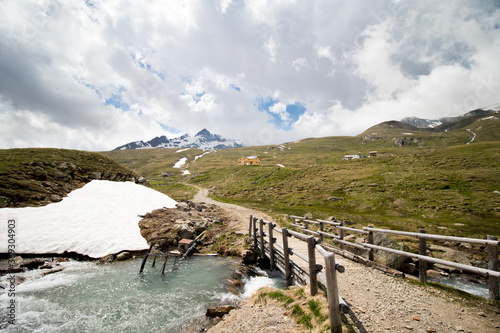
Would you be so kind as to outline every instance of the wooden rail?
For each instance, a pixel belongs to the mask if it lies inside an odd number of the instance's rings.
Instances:
[[[318,280],[326,287],[328,300],[331,332],[338,333],[342,333],[341,312],[348,313],[349,309],[344,300],[339,296],[337,282],[336,272],[344,272],[345,268],[341,265],[335,263],[335,255],[321,246],[321,240],[317,238],[285,228],[280,229],[276,228],[276,224],[250,216],[249,227],[249,237],[253,237],[254,251],[262,258],[269,258],[271,269],[277,268],[282,271],[285,275],[287,287],[294,282],[301,285],[309,284],[311,295],[316,295],[318,291]],[[289,247],[288,242],[288,238],[292,236],[307,243],[307,256]],[[316,263],[316,250],[324,257],[325,263],[325,273],[322,273],[323,267]],[[307,263],[307,269],[303,269],[289,258],[292,254],[306,263]],[[282,243],[279,243],[276,238],[273,238],[274,232],[281,234]],[[268,233],[264,232],[264,225],[267,225]],[[319,233],[308,230],[312,234],[319,235]]]
[[[322,241],[324,236],[331,238],[334,243],[338,243],[341,250],[346,245],[360,250],[364,250],[368,252],[368,260],[373,262],[373,256],[374,250],[384,251],[400,255],[417,259],[419,262],[419,278],[422,283],[427,283],[427,263],[435,263],[469,272],[486,276],[488,280],[489,299],[500,299],[500,277],[498,253],[500,245],[498,238],[494,236],[488,236],[487,239],[480,239],[439,235],[433,234],[428,234],[422,229],[417,233],[394,230],[374,228],[370,226],[359,229],[344,226],[342,222],[332,222],[321,220],[312,221],[303,217],[291,215],[292,228],[300,228],[303,232],[310,233],[315,233],[320,235]],[[427,255],[427,240],[431,240],[466,243],[482,245],[487,247],[488,259],[488,269],[461,264],[451,261],[433,258]],[[416,238],[419,242],[419,253],[417,254],[374,245],[373,239],[374,233],[383,233]],[[367,236],[366,242],[362,244],[352,243],[344,240],[344,231],[348,231],[363,234]],[[325,224],[338,230],[337,234],[324,232]],[[311,225],[318,226],[316,230],[310,230]]]

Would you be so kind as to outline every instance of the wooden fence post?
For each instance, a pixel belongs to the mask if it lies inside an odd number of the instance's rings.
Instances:
[[[309,268],[310,280],[310,291],[312,296],[316,295],[318,290],[317,275],[317,270],[315,254],[315,248],[316,242],[313,236],[312,236],[307,239],[308,251]]]
[[[373,245],[374,243],[374,236],[373,231],[369,231],[369,233],[367,237],[367,240],[368,244]],[[375,260],[374,259],[374,251],[373,249],[369,249],[368,258],[371,261]],[[368,228],[373,228],[373,226],[368,226]]]
[[[162,267],[162,271],[161,274],[164,274],[166,265],[167,264],[168,256],[168,252],[166,252],[165,255],[165,260]]]
[[[264,238],[263,223],[264,225],[263,219],[260,219],[260,229],[259,227],[260,233],[260,242],[261,258],[265,258],[265,247]]]
[[[424,260],[419,259],[419,279],[421,283],[427,283],[427,273],[426,275],[427,267],[427,262]],[[424,238],[419,238],[419,255],[426,256],[426,239]],[[426,231],[422,229],[419,229],[419,233],[426,233]]]
[[[254,250],[257,254],[258,247],[257,232],[257,218],[254,217],[253,222],[253,228],[254,246]]]
[[[269,222],[269,241],[270,259],[270,270],[274,270],[275,268],[275,261],[274,248],[273,229],[275,225],[271,222],[270,224]]]
[[[153,244],[151,244],[149,249],[145,255],[142,262],[139,273],[142,273],[145,265],[147,261],[149,255],[153,247]]]
[[[339,238],[340,240],[344,240],[344,231],[343,229],[339,229]],[[345,223],[344,221],[340,221],[340,226],[343,227]],[[342,243],[340,243],[340,249],[344,249],[344,244]]]
[[[287,288],[291,286],[292,284],[291,272],[290,263],[290,258],[289,260],[290,253],[288,245],[288,231],[286,228],[282,228],[283,248],[284,260],[285,270],[286,282]]]
[[[342,333],[342,326],[340,313],[339,300],[338,286],[337,282],[336,269],[335,257],[333,253],[331,253],[324,257],[326,269],[325,273],[327,282],[326,289],[327,287],[327,295],[329,308],[330,326],[330,332],[335,333]]]
[[[322,222],[320,222],[320,231],[323,232],[324,232],[324,223]],[[321,242],[323,242],[324,238],[323,239],[323,234],[320,233],[319,239],[320,237]]]
[[[499,271],[498,246],[494,246],[490,245],[488,248],[488,269],[490,270]],[[500,279],[496,277],[490,275],[488,278],[489,295],[489,299],[495,300],[500,299],[499,285]],[[494,236],[487,236],[487,239],[496,241],[499,239]]]
[[[253,219],[253,215],[250,215],[249,228],[249,232],[248,237],[251,237],[252,235],[252,229]]]

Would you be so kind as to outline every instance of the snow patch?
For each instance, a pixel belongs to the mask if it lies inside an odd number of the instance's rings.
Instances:
[[[192,148],[184,148],[186,149],[181,149],[176,151],[176,153],[183,152],[188,150]]]
[[[275,164],[278,166],[284,168],[285,166],[281,164]]]
[[[188,175],[192,173],[188,170],[184,170],[182,174],[183,175]]]
[[[73,191],[60,202],[41,207],[9,208],[0,209],[0,221],[15,219],[16,253],[35,253],[39,254],[52,253],[75,252],[95,258],[117,253],[124,250],[141,250],[149,248],[146,240],[141,236],[138,222],[142,219],[138,216],[162,207],[174,208],[176,203],[173,199],[155,190],[130,182],[117,182],[94,180],[81,188]],[[7,223],[2,223],[0,229],[0,253],[7,253]]]
[[[188,158],[184,157],[180,159],[174,164],[173,168],[180,168],[186,164],[187,160],[187,159]]]
[[[215,152],[215,150],[210,150],[212,151],[207,151],[200,155],[195,156],[194,161],[195,161],[200,158],[210,153]]]

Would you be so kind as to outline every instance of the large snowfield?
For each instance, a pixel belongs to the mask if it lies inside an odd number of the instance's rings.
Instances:
[[[117,182],[94,180],[83,187],[73,191],[60,202],[41,207],[11,208],[0,209],[0,253],[8,253],[8,220],[15,219],[14,233],[15,249],[16,254],[31,253],[41,254],[52,253],[75,252],[95,258],[117,253],[124,250],[142,250],[148,248],[147,242],[140,234],[138,223],[142,219],[138,216],[162,207],[173,208],[176,202],[168,196],[147,187],[130,182]]]

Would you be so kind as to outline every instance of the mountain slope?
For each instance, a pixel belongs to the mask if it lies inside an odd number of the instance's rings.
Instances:
[[[156,137],[148,142],[140,141],[134,141],[118,147],[113,150],[145,149],[146,148],[188,148],[211,149],[221,149],[242,147],[242,143],[230,139],[226,139],[219,135],[210,133],[207,129],[203,129],[192,138],[189,134],[185,134],[177,138],[169,139],[165,136]]]

